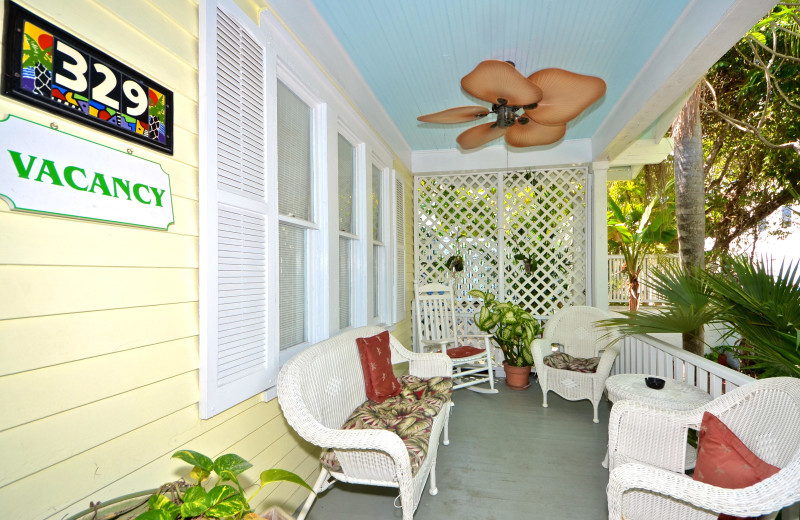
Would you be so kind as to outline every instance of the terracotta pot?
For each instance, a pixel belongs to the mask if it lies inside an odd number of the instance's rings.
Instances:
[[[513,390],[524,390],[530,386],[529,378],[530,376],[532,367],[528,366],[520,367],[509,365],[507,363],[503,363],[506,379],[506,385]]]

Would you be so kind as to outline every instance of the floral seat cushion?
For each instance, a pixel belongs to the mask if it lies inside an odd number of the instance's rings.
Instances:
[[[562,352],[559,352],[546,356],[543,361],[547,366],[558,369],[587,373],[595,373],[600,361],[600,357],[584,358],[577,358]]]
[[[400,394],[389,398],[379,404],[368,400],[357,408],[344,423],[341,429],[382,429],[394,432],[403,440],[408,451],[413,475],[417,473],[427,453],[434,418],[449,401],[452,393],[452,379],[439,377],[427,379],[407,375],[399,378],[402,388]],[[333,472],[341,472],[342,468],[333,449],[324,449],[321,456],[322,466]]]

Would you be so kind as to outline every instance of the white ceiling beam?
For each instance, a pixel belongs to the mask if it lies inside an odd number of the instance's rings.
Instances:
[[[508,168],[542,167],[572,165],[583,165],[591,161],[591,139],[561,141],[553,145],[524,148],[507,148],[505,144],[465,151],[460,149],[414,151],[412,161],[412,173],[416,174],[442,172],[496,170]]]
[[[775,5],[775,0],[694,0],[688,5],[659,46],[597,130],[592,139],[594,160],[607,160],[618,155],[642,135],[658,118],[668,118],[668,110],[675,105],[681,96],[685,95],[717,60],[726,52],[765,14]],[[664,128],[663,119],[654,127]]]

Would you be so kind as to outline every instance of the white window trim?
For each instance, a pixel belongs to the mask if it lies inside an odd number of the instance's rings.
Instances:
[[[373,266],[376,261],[374,257],[374,246],[380,246],[383,250],[383,261],[378,276],[381,286],[378,292],[381,298],[379,302],[370,302],[369,310],[377,308],[377,316],[368,316],[369,325],[388,325],[395,322],[391,317],[391,304],[393,273],[390,260],[393,256],[392,237],[394,236],[391,223],[392,208],[393,204],[391,199],[393,180],[390,170],[379,157],[373,154],[372,161],[369,167],[370,173],[370,193],[374,189],[371,185],[372,177],[372,167],[379,169],[381,181],[380,192],[380,206],[381,234],[382,240],[376,241],[370,232],[371,244],[369,251],[368,265]],[[369,291],[370,301],[374,296],[375,292],[372,286],[373,282],[372,276],[369,276]],[[372,230],[372,212],[369,211],[369,229]],[[370,198],[367,204],[371,204]]]
[[[337,243],[336,265],[332,272],[338,273],[335,277],[336,290],[335,307],[336,305],[335,320],[331,328],[340,332],[365,325],[367,321],[368,308],[367,304],[368,292],[368,285],[365,281],[368,246],[371,247],[371,241],[367,244],[367,229],[366,172],[366,144],[343,121],[339,120],[336,129],[336,149],[338,155],[338,136],[341,135],[354,149],[354,172],[352,209],[354,213],[353,224],[353,232],[350,233],[338,230],[338,213],[339,209],[338,200],[335,207],[337,215],[334,220]],[[338,250],[340,238],[345,238],[351,241],[351,273],[350,304],[351,322],[348,327],[340,328],[339,289],[339,257]],[[336,176],[336,197],[338,197],[338,178],[339,172],[337,167]]]
[[[326,252],[328,247],[328,233],[326,233],[328,218],[326,159],[327,106],[292,72],[282,58],[276,54],[273,47],[272,51],[276,62],[276,76],[267,79],[270,88],[277,90],[277,82],[280,81],[312,109],[312,118],[313,175],[312,184],[312,220],[308,221],[278,214],[276,209],[276,219],[278,223],[297,226],[310,230],[307,236],[307,244],[306,287],[314,292],[313,298],[307,293],[306,309],[308,314],[307,331],[307,341],[278,352],[280,365],[309,346],[326,338],[328,329],[325,318],[328,314],[330,294],[327,273],[330,266]],[[278,168],[277,161],[277,92],[270,99],[275,121],[273,133],[276,138],[269,140],[271,178],[277,187]],[[280,280],[279,267],[274,268],[274,281],[272,287],[279,287]],[[279,314],[278,321],[273,328],[279,345]],[[272,190],[275,194],[275,203],[277,208],[277,190]],[[276,242],[274,252],[279,247]]]

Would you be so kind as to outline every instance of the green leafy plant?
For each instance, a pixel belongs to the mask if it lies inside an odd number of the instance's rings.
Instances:
[[[607,216],[608,238],[610,245],[619,250],[625,263],[625,271],[628,276],[629,288],[629,311],[638,311],[639,303],[639,278],[646,256],[651,253],[658,244],[666,244],[674,240],[677,236],[674,208],[669,204],[656,208],[659,199],[655,198],[646,206],[637,224],[629,218],[613,198],[609,197],[608,202],[609,211]]]
[[[518,367],[530,366],[534,363],[530,347],[533,341],[541,332],[541,327],[536,319],[529,313],[516,304],[505,302],[499,302],[492,293],[478,290],[472,290],[468,293],[473,297],[482,299],[484,303],[480,310],[475,313],[474,318],[475,323],[479,330],[492,334],[492,338],[498,345],[503,352],[506,364]]]
[[[604,320],[602,325],[618,327],[624,335],[669,332],[689,334],[695,329],[714,322],[727,324],[733,332],[741,338],[741,353],[737,357],[746,361],[749,368],[764,377],[779,376],[800,377],[800,261],[783,265],[775,273],[763,259],[752,263],[744,256],[723,259],[718,272],[687,271],[678,267],[662,273],[654,271],[655,280],[651,285],[665,300],[665,305],[653,311],[621,313],[627,317]]]
[[[180,450],[171,457],[182,460],[193,466],[190,477],[198,482],[184,490],[181,486],[164,486],[148,500],[148,511],[136,517],[139,520],[224,519],[244,519],[249,520],[259,518],[251,509],[249,502],[268,484],[281,481],[292,482],[308,489],[312,489],[302,478],[291,472],[280,469],[270,469],[260,473],[260,487],[247,499],[244,494],[244,490],[239,480],[239,475],[253,466],[248,461],[235,454],[223,455],[214,460],[200,453],[190,450]],[[216,484],[208,491],[203,485],[213,472],[218,478]],[[169,496],[162,491],[169,490]],[[234,485],[223,484],[227,481]]]

